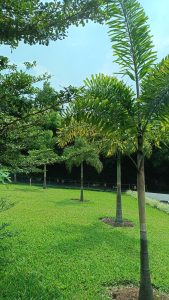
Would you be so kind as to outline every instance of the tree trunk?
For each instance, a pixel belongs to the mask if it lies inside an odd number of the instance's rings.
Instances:
[[[121,154],[119,150],[117,152],[117,187],[116,204],[116,217],[115,222],[117,223],[121,223],[123,222],[122,217],[122,211],[121,194]]]
[[[81,164],[81,186],[80,197],[80,201],[83,202],[84,201],[83,192],[83,161]]]
[[[18,174],[14,173],[14,183],[17,183],[17,175]]]
[[[43,189],[46,189],[47,188],[46,177],[46,164],[44,164],[44,178],[43,185]]]
[[[144,164],[143,143],[143,136],[141,133],[138,137],[138,141],[137,162],[138,169],[137,172],[137,180],[138,202],[139,211],[140,233],[140,283],[139,296],[139,300],[153,300],[153,292],[151,282],[149,266],[148,245],[146,229],[145,203],[145,183]]]

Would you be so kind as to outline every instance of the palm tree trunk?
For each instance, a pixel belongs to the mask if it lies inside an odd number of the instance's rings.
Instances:
[[[138,137],[138,142],[137,163],[138,168],[137,173],[137,180],[138,202],[139,211],[140,233],[140,283],[139,296],[139,300],[153,300],[153,292],[151,282],[149,266],[148,245],[146,227],[145,203],[145,183],[144,164],[143,143],[143,136],[141,133]]]
[[[43,185],[43,189],[46,189],[47,188],[46,177],[47,177],[46,174],[46,164],[44,164],[44,178]]]
[[[80,197],[80,201],[83,202],[84,201],[83,192],[83,161],[81,164],[81,188]]]
[[[121,194],[121,154],[119,150],[117,150],[117,187],[116,204],[116,217],[115,221],[116,223],[120,223],[121,224],[123,222],[122,217],[122,211]]]
[[[17,175],[18,174],[14,173],[14,183],[17,183]]]

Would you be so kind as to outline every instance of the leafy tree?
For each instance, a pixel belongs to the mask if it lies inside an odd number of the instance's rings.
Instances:
[[[27,159],[26,165],[34,166],[38,167],[39,166],[43,166],[43,188],[46,189],[47,187],[47,165],[51,164],[62,161],[54,151],[53,149],[48,148],[43,145],[43,148],[41,149],[35,150],[31,150],[29,151],[29,155]]]
[[[81,172],[81,184],[80,201],[84,201],[83,190],[83,177],[84,169],[83,171],[84,163],[84,162],[89,165],[93,167],[98,171],[96,172],[101,172],[102,168],[102,164],[99,158],[98,150],[96,147],[96,145],[90,144],[83,138],[76,138],[75,141],[74,145],[66,147],[63,152],[63,157],[65,161],[67,167],[71,172],[73,165],[78,166],[80,166]]]
[[[48,79],[48,76],[44,75],[40,76],[33,76],[27,73],[27,70],[35,64],[26,63],[26,71],[18,70],[17,66],[9,64],[8,60],[1,57],[1,67],[2,73],[0,76],[0,91],[1,95],[0,112],[1,110],[0,121],[0,162],[16,170],[23,167],[24,155],[37,144],[39,140],[44,134],[45,127],[41,127],[47,125],[47,119],[49,119],[49,114],[55,107],[55,110],[59,110],[60,103],[63,104],[65,99],[63,91],[61,94],[61,98],[59,93],[54,91],[47,82],[44,85],[42,90],[35,85],[40,81]],[[53,116],[54,118],[54,111]]]
[[[56,136],[59,125],[60,127],[61,117],[59,112],[63,109],[58,105],[58,101],[56,101],[58,95],[48,82],[45,82],[44,87],[43,85],[43,90],[39,91],[38,95],[36,99],[38,104],[38,108],[42,109],[48,105],[52,105],[51,109],[47,113],[44,118],[41,125],[39,137],[38,136],[36,142],[33,142],[33,148],[29,151],[29,155],[28,159],[29,163],[35,166],[39,166],[43,165],[43,172],[44,176],[43,187],[45,189],[47,188],[47,184],[46,180],[47,176],[47,165],[53,163],[60,162],[61,160],[58,155],[56,150],[56,140],[57,142]],[[68,101],[66,92],[62,90],[59,94],[59,103],[61,103],[61,106]],[[71,95],[71,92],[68,94]]]
[[[0,62],[2,63],[1,68],[2,72],[0,76],[0,88],[1,98],[0,109],[1,113],[0,118],[0,131],[1,139],[9,129],[14,128],[14,125],[19,124],[24,124],[28,124],[29,117],[31,117],[33,122],[33,116],[37,116],[44,111],[35,108],[36,96],[39,91],[39,88],[37,88],[37,83],[43,80],[48,79],[48,75],[44,74],[41,76],[33,76],[27,73],[27,70],[34,66],[34,64],[25,63],[26,70],[18,70],[17,65],[10,65],[7,58],[4,61],[4,57],[0,57]]]
[[[59,158],[55,151],[56,138],[53,136],[53,132],[50,130],[45,130],[40,126],[33,126],[25,131],[23,137],[19,132],[19,139],[14,144],[15,140],[12,135],[12,144],[8,143],[6,151],[1,156],[1,160],[9,169],[10,173],[15,174],[20,174],[41,173],[42,171],[41,166],[43,166],[44,171],[44,182],[43,187],[46,188],[46,165],[51,164],[57,162]],[[16,129],[13,133],[16,133]],[[28,135],[27,137],[26,132]]]
[[[27,0],[5,0],[0,2],[0,43],[9,45],[13,47],[17,47],[20,40],[31,45],[38,43],[41,44],[48,45],[50,40],[62,39],[66,37],[68,29],[70,25],[77,25],[81,24],[84,25],[86,21],[91,20],[102,22],[105,17],[103,6],[104,1],[99,0],[71,0],[43,2],[36,0],[27,1]]]
[[[0,83],[1,99],[0,108],[1,112],[0,121],[0,162],[7,166],[12,172],[21,173],[40,172],[39,166],[44,165],[44,172],[46,169],[46,165],[50,163],[58,160],[55,152],[56,136],[57,128],[60,122],[60,118],[59,111],[63,110],[64,103],[71,101],[72,95],[75,91],[70,87],[57,92],[51,87],[48,81],[45,81],[42,90],[35,85],[40,81],[49,79],[47,75],[38,76],[38,77],[27,74],[27,69],[33,66],[26,62],[26,71],[18,70],[16,65],[10,65],[8,61],[2,58],[3,63],[2,70],[4,70],[0,77]]]
[[[56,137],[54,136],[53,131],[44,127],[48,127],[48,121],[50,120],[49,113],[46,116],[47,118],[44,117],[41,123],[34,125],[29,128],[27,128],[24,131],[22,127],[22,132],[17,132],[16,129],[12,132],[11,140],[7,143],[7,148],[4,154],[1,155],[1,159],[6,166],[10,169],[12,173],[23,173],[27,174],[32,173],[42,172],[40,167],[43,166],[44,170],[44,188],[46,188],[46,165],[53,163],[58,161],[58,156],[55,150],[56,141]],[[16,140],[15,137],[19,134]],[[53,118],[53,112],[52,115]],[[12,142],[12,144],[9,143]]]

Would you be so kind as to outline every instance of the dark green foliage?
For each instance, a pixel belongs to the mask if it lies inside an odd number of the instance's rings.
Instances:
[[[35,107],[39,109],[42,109],[47,107],[52,107],[56,109],[58,109],[58,98],[60,98],[60,97],[59,93],[54,90],[55,89],[51,87],[49,82],[47,80],[45,83],[44,81],[43,88],[40,90],[39,90],[36,96],[35,103]]]
[[[49,130],[53,119],[50,118],[50,112],[55,118],[55,122],[57,117],[59,121],[59,115],[51,109],[55,108],[56,112],[59,108],[59,93],[56,93],[54,89],[50,87],[49,83],[45,81],[44,85],[42,90],[35,85],[40,81],[47,80],[49,76],[46,73],[41,76],[33,76],[26,72],[36,64],[33,63],[25,63],[26,71],[18,70],[17,66],[9,64],[8,60],[4,58],[1,58],[4,72],[1,73],[0,78],[0,86],[1,98],[0,109],[1,113],[0,118],[0,162],[9,168],[11,173],[18,173],[23,172],[28,173],[32,171],[36,172],[40,171],[35,167],[40,165],[39,160],[35,162],[35,155],[31,158],[32,165],[28,159],[28,150],[41,150],[41,155],[45,148],[46,149],[54,148],[56,141],[52,138],[56,129],[56,124],[53,125],[53,131]],[[34,165],[33,163],[33,159],[34,157]]]
[[[31,45],[38,43],[44,45],[48,45],[50,40],[62,39],[66,37],[68,29],[70,25],[77,25],[81,24],[84,25],[87,20],[92,20],[102,22],[105,18],[104,8],[102,5],[104,1],[99,0],[73,0],[55,1],[23,0],[0,0],[0,44],[7,44],[13,47],[17,47],[20,40]]]

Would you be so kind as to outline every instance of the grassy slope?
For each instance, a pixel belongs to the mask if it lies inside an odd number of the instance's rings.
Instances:
[[[135,224],[135,228],[113,228],[99,221],[99,217],[112,216],[115,211],[115,195],[110,193],[85,191],[85,197],[88,201],[82,204],[75,200],[70,199],[79,197],[79,192],[75,190],[50,189],[44,190],[38,187],[12,186],[0,186],[0,194],[7,197],[12,201],[16,201],[16,205],[6,212],[1,213],[2,221],[11,223],[10,229],[18,234],[8,242],[11,248],[7,252],[12,262],[3,267],[3,275],[0,288],[0,299],[21,299],[25,300],[29,299],[46,300],[50,299],[81,300],[91,300],[108,299],[105,295],[105,286],[115,282],[126,280],[139,281],[139,235],[137,201],[129,196],[123,195],[123,201],[124,217],[132,220]],[[152,279],[153,283],[164,291],[169,291],[169,215],[147,206],[148,229],[151,263]]]

